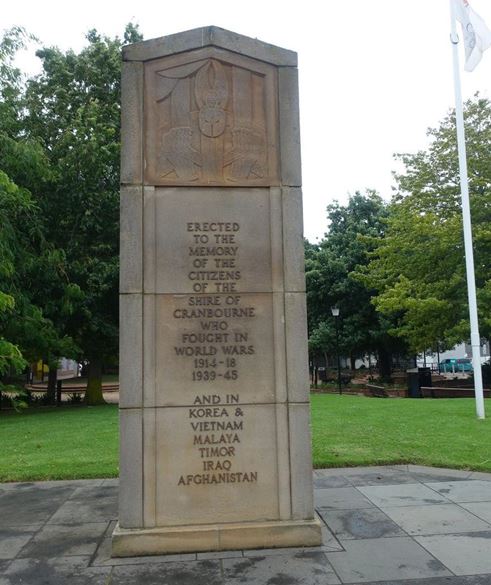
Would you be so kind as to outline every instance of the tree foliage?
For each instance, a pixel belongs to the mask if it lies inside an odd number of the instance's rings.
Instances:
[[[49,192],[40,192],[37,201],[45,221],[44,227],[47,239],[60,253],[60,261],[68,284],[64,301],[65,311],[60,311],[60,306],[52,306],[50,314],[60,330],[64,329],[76,342],[83,358],[90,362],[89,381],[86,398],[90,403],[102,402],[101,379],[101,362],[117,356],[118,310],[118,288],[120,108],[120,73],[122,40],[105,37],[92,30],[87,35],[87,46],[78,53],[51,48],[43,48],[36,53],[42,62],[42,72],[37,78],[29,80],[26,95],[26,127],[29,138],[41,145],[52,173]],[[125,43],[142,39],[136,27],[128,25],[125,34]]]
[[[356,277],[354,271],[368,263],[368,255],[374,248],[377,242],[384,237],[387,215],[386,205],[378,194],[368,190],[366,194],[357,193],[350,197],[347,206],[342,206],[337,202],[327,207],[328,231],[320,244],[306,243],[306,269],[309,328],[309,341],[311,350],[334,354],[336,350],[336,338],[335,323],[330,307],[337,306],[340,310],[340,349],[343,354],[354,358],[372,351],[377,353],[385,376],[389,375],[388,354],[394,341],[387,333],[387,319],[377,313],[371,301],[375,292]]]
[[[374,303],[381,314],[398,317],[397,325],[392,329],[392,333],[407,341],[415,352],[436,346],[438,340],[449,346],[469,338],[468,310],[458,163],[454,112],[450,112],[437,127],[428,131],[431,143],[427,150],[412,154],[397,155],[405,168],[403,172],[396,175],[397,191],[391,204],[386,235],[378,243],[365,276],[365,283],[379,291]],[[465,104],[467,150],[473,234],[481,334],[489,338],[491,331],[491,159],[491,101],[477,96]]]
[[[56,249],[46,237],[45,225],[39,204],[40,195],[49,193],[52,182],[52,174],[48,158],[39,142],[29,135],[25,117],[25,80],[20,71],[13,66],[14,54],[32,39],[19,27],[6,32],[0,44],[0,218],[2,226],[0,241],[2,289],[9,299],[8,311],[4,311],[1,327],[4,343],[9,339],[11,359],[9,363],[4,362],[3,374],[14,373],[27,364],[21,356],[32,362],[41,358],[56,370],[59,357],[73,355],[75,351],[74,343],[53,321],[50,314],[60,315],[60,303],[66,302],[69,287],[62,269],[62,252]]]
[[[16,142],[10,137],[18,132],[19,99],[22,89],[22,77],[20,71],[13,66],[13,60],[17,51],[25,45],[26,35],[22,28],[17,27],[5,32],[0,41],[0,227],[0,376],[19,372],[27,365],[15,337],[9,334],[9,326],[13,321],[22,295],[19,291],[18,276],[22,261],[30,252],[29,242],[22,237],[19,228],[30,216],[34,207],[32,199],[28,190],[19,186],[9,177],[4,159],[8,156],[7,142]],[[5,386],[0,379],[0,392]]]
[[[42,74],[26,81],[13,64],[13,57],[29,38],[20,27],[8,31],[0,44],[0,172],[0,219],[2,226],[0,237],[0,310],[3,309],[0,332],[12,355],[20,349],[29,360],[43,358],[55,370],[60,356],[86,358],[92,366],[87,395],[88,403],[101,402],[101,361],[117,356],[118,285],[120,106],[120,69],[122,44],[142,40],[137,28],[131,24],[126,27],[123,40],[104,37],[93,30],[87,34],[87,46],[78,53],[50,47],[41,49],[36,53],[42,62]]]
[[[11,313],[15,306],[15,300],[10,290],[10,283],[15,272],[15,263],[18,244],[14,227],[18,216],[29,208],[30,202],[28,194],[20,190],[8,177],[4,172],[0,171],[0,224],[2,228],[0,232],[0,287],[0,375],[8,373],[11,369],[18,371],[25,367],[25,362],[18,347],[6,338],[5,326]]]

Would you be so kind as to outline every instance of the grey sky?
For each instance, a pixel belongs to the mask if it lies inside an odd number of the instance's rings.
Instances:
[[[335,199],[345,202],[349,194],[367,187],[377,189],[385,198],[391,195],[392,173],[397,167],[391,155],[395,152],[412,152],[427,145],[426,128],[437,123],[454,104],[451,58],[449,12],[448,0],[252,0],[207,0],[185,0],[178,2],[107,0],[72,2],[49,0],[3,3],[1,11],[0,28],[22,25],[48,45],[79,49],[84,43],[84,35],[91,27],[111,36],[121,35],[125,24],[131,20],[139,24],[146,39],[213,24],[299,52],[305,234],[312,242],[326,230],[325,207]],[[464,97],[468,97],[478,91],[491,98],[491,48],[473,73],[462,73]],[[491,2],[487,0],[471,0],[471,5],[491,27]],[[32,53],[22,57],[21,63],[27,70],[36,70]]]

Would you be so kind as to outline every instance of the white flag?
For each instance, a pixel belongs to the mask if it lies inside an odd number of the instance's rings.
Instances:
[[[466,58],[465,63],[465,71],[473,71],[480,61],[482,57],[483,52],[491,46],[491,31],[480,16],[470,7],[468,0],[454,0],[457,20],[461,23],[464,38],[465,54]]]

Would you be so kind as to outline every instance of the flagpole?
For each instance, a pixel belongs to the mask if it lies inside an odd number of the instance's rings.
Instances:
[[[460,176],[463,224],[468,298],[471,336],[472,358],[474,378],[476,412],[479,419],[485,419],[482,375],[480,354],[481,346],[479,333],[474,261],[468,181],[463,106],[461,87],[459,58],[458,49],[459,39],[456,28],[456,17],[454,0],[450,0],[451,20],[451,40],[453,52],[453,60],[455,104],[457,136]]]

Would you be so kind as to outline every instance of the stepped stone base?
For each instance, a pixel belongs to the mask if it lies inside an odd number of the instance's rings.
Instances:
[[[322,543],[321,526],[318,519],[310,520],[237,523],[195,526],[181,526],[140,529],[123,529],[117,525],[113,533],[112,544],[112,557],[124,557],[193,552],[203,552],[227,550],[317,546]]]

